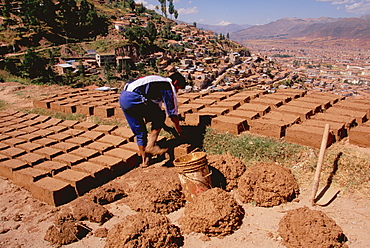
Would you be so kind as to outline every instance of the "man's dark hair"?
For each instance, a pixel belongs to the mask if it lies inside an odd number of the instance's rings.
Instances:
[[[180,73],[178,72],[176,72],[174,73],[168,77],[171,78],[172,82],[176,81],[177,79],[177,85],[181,86],[181,88],[185,88],[185,87],[187,84],[185,77]]]

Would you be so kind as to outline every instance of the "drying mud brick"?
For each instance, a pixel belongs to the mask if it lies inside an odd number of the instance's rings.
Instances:
[[[370,148],[370,126],[359,126],[354,128],[349,131],[349,142],[352,144],[357,145],[363,147]]]
[[[14,131],[6,132],[6,135],[13,137],[11,138],[16,138],[18,136],[26,134],[26,132],[19,130],[12,130]]]
[[[17,138],[8,138],[10,139],[3,140],[3,144],[4,143],[12,147],[14,147],[20,144],[25,143],[28,141],[23,139]]]
[[[87,131],[85,132],[81,134],[80,133],[80,137],[83,137],[88,138],[92,140],[96,140],[104,136],[104,133],[103,132],[93,131]]]
[[[86,132],[84,130],[74,129],[68,129],[66,130],[61,133],[69,135],[73,137],[76,137]]]
[[[23,161],[16,159],[9,159],[11,160],[7,160],[0,162],[0,176],[2,176],[11,180],[13,180],[13,172],[24,168],[29,167],[29,165]]]
[[[51,138],[43,137],[45,138],[38,139],[32,142],[38,144],[39,144],[43,146],[50,146],[55,144],[59,142],[58,141],[54,139],[49,139]]]
[[[200,104],[205,106],[206,107],[210,106],[216,102],[216,100],[214,99],[204,99],[201,98],[193,100],[189,103],[194,104]]]
[[[348,248],[346,243],[347,239],[342,230],[335,222],[332,218],[328,217],[324,212],[316,210],[312,210],[307,207],[303,207],[301,208],[295,209],[288,211],[286,215],[280,220],[278,231],[283,240],[283,244],[288,248],[303,247],[337,247]]]
[[[273,111],[263,116],[262,119],[268,119],[285,122],[288,125],[286,126],[290,126],[297,123],[300,123],[301,121],[300,117],[298,115],[289,113],[281,112],[277,112]]]
[[[33,103],[34,108],[39,108],[50,109],[51,107],[50,108],[50,103],[54,102],[54,100],[50,99],[46,99],[42,100],[34,100]]]
[[[117,126],[113,125],[99,125],[93,129],[93,131],[100,132],[106,134],[111,134],[112,131],[118,128]]]
[[[244,203],[254,202],[257,206],[266,207],[270,207],[279,205],[283,203],[291,201],[297,197],[299,193],[299,187],[297,182],[290,170],[280,165],[273,163],[260,163],[252,167],[249,167],[239,180],[237,193],[240,199]]]
[[[275,99],[273,99],[269,98],[267,95],[263,97],[256,98],[250,101],[250,104],[258,104],[267,105],[271,107],[271,109],[274,109],[279,107],[284,104],[283,103],[281,100]]]
[[[48,138],[57,140],[58,142],[62,142],[72,137],[71,136],[71,135],[64,133],[54,133],[56,134],[52,134],[48,136]]]
[[[203,99],[211,100],[215,100],[217,102],[221,101],[227,98],[228,97],[224,94],[212,94],[214,93],[201,97],[203,98],[200,99],[205,100]]]
[[[27,143],[23,143],[16,146],[16,147],[24,150],[29,153],[32,152],[36,151],[38,149],[42,148],[43,146],[39,144],[28,142]]]
[[[25,189],[30,190],[30,185],[39,180],[42,178],[49,176],[49,173],[43,170],[42,170],[35,168],[27,167],[13,172],[13,177],[12,182],[13,182],[18,185],[25,188]]]
[[[174,158],[178,158],[179,157],[187,154],[191,152],[192,150],[192,146],[188,144],[181,144],[181,145],[174,147],[174,153],[173,151],[174,157]]]
[[[353,101],[344,100],[346,101],[342,101],[336,104],[335,106],[343,109],[348,111],[352,110],[359,111],[367,113],[367,118],[370,119],[370,105],[365,103],[366,104],[355,102],[351,102]]]
[[[367,115],[367,113],[363,111],[350,110],[348,111],[344,110],[341,108],[334,106],[330,108],[324,113],[328,113],[336,115],[341,115],[353,117],[356,119],[356,123],[361,124],[367,121],[368,120]]]
[[[125,138],[119,136],[113,135],[106,135],[104,136],[98,140],[100,142],[109,144],[114,146],[117,147],[123,144],[128,142],[129,141]]]
[[[30,185],[30,191],[35,198],[41,201],[54,206],[58,206],[62,205],[71,201],[77,197],[76,193],[75,188],[68,183],[54,178],[46,177],[41,179]]]
[[[97,141],[91,143],[84,147],[98,151],[101,155],[102,154],[107,151],[115,147],[111,144],[101,142]]]
[[[263,119],[258,119],[254,120],[249,121],[249,132],[270,137],[276,138],[280,138],[284,136],[285,136],[285,131],[289,124],[285,122],[279,120]]]
[[[196,232],[197,233],[203,233],[209,237],[220,236],[225,236],[231,234],[241,226],[245,213],[243,208],[239,205],[231,194],[219,188],[213,188],[204,192],[195,198],[185,206],[184,215],[178,220],[184,233]]]
[[[69,168],[67,164],[66,163],[62,163],[55,161],[46,161],[44,162],[43,162],[34,166],[33,168],[45,171],[52,176],[56,175],[56,174]]]
[[[76,109],[77,103],[69,103],[67,104],[61,105],[61,107],[60,107],[62,112],[67,113],[76,113]]]
[[[232,96],[227,98],[222,102],[233,102],[237,103],[242,104],[249,102],[251,98],[249,97],[251,96],[244,96],[237,94],[236,94]]]
[[[118,148],[122,148],[128,150],[133,151],[138,153],[139,152],[137,144],[134,142],[129,142],[127,143],[126,143],[118,147]]]
[[[61,112],[62,111],[62,107],[60,106],[67,104],[68,104],[68,102],[62,101],[53,101],[55,102],[50,102],[50,109],[52,109],[52,110]]]
[[[74,170],[90,174],[94,179],[95,182],[97,186],[102,185],[107,182],[112,178],[112,171],[105,167],[104,166],[89,162],[83,162],[71,168]]]
[[[270,106],[265,104],[260,104],[246,103],[242,105],[237,109],[240,110],[256,111],[258,112],[260,116],[262,116],[270,112],[271,108]]]
[[[78,123],[72,127],[75,129],[79,129],[87,131],[90,130],[95,129],[93,128],[97,127],[97,124],[90,122],[85,121],[83,122]]]
[[[133,133],[132,133],[131,129],[130,129],[126,127],[118,127],[117,129],[113,130],[111,134],[114,135],[124,138],[128,141],[133,141],[134,137]]]
[[[242,118],[248,121],[259,118],[260,116],[258,112],[257,111],[253,111],[237,109],[237,110],[230,111],[230,112],[226,114],[226,116],[237,117]]]
[[[101,225],[107,221],[113,216],[105,207],[98,204],[86,198],[80,198],[78,199],[72,203],[72,207],[73,215],[77,220],[82,221],[86,220],[92,222],[98,223]]]
[[[1,150],[0,149],[0,154],[2,154],[6,156],[10,159],[18,157],[26,153],[26,151],[22,149],[14,147],[9,147],[9,148]]]
[[[310,119],[302,123],[303,127],[304,126],[325,127],[326,124],[329,124],[330,128],[330,131],[332,131],[335,137],[335,141],[339,141],[340,140],[348,135],[348,131],[343,123],[334,122],[330,122],[321,120]]]
[[[312,109],[314,115],[315,114],[323,111],[321,105],[313,102],[299,101],[299,99],[295,99],[297,100],[292,100],[291,102],[287,103],[287,106],[294,106],[299,107]]]
[[[45,129],[40,129],[34,132],[34,134],[40,135],[42,137],[46,137],[50,135],[56,133],[53,131],[48,129],[50,127],[48,127]]]
[[[159,214],[151,213],[137,213],[139,214],[127,216],[122,222],[115,225],[108,232],[106,240],[105,248],[116,248],[125,247],[129,248],[140,247],[151,247],[155,248],[170,247],[176,248],[177,247],[182,247],[184,238],[181,234],[180,230],[177,226],[173,225],[167,217]]]
[[[307,96],[294,100],[294,102],[302,102],[315,103],[320,105],[323,111],[331,107],[331,101],[326,99],[322,99],[311,96]]]
[[[76,137],[73,137],[69,139],[68,139],[64,142],[75,144],[79,146],[85,146],[93,142],[91,139],[83,137],[79,137],[80,136]]]
[[[117,174],[115,173],[122,172],[123,174],[124,170],[125,164],[123,160],[119,158],[106,155],[101,155],[90,159],[89,162],[95,163],[106,167],[110,169],[112,172],[114,177]]]
[[[301,107],[289,105],[284,105],[275,110],[273,111],[279,113],[284,112],[286,113],[298,115],[302,121],[303,121],[310,118],[314,113],[312,109],[307,107]]]
[[[69,153],[75,155],[76,155],[85,159],[86,160],[87,160],[100,154],[99,153],[99,152],[95,150],[84,147],[80,147],[80,148],[74,150]]]
[[[217,117],[212,119],[211,126],[213,128],[219,131],[223,131],[228,132],[234,134],[239,134],[244,131],[248,130],[248,125],[246,120],[242,118],[236,117],[223,116],[219,116]]]
[[[84,161],[84,158],[79,156],[68,153],[67,153],[60,155],[54,158],[53,157],[53,161],[62,162],[60,163],[65,163],[69,166],[72,166]]]
[[[62,154],[63,152],[62,150],[50,147],[44,147],[35,151],[34,153],[37,154],[41,155],[45,157],[50,160],[55,157]]]
[[[228,108],[220,107],[222,108],[217,107],[214,105],[212,106],[206,107],[198,111],[197,113],[202,114],[206,113],[215,114],[218,116],[227,114],[230,110]]]
[[[72,128],[79,123],[79,121],[71,120],[63,120],[62,122],[57,125],[65,127],[69,128]]]
[[[286,133],[285,140],[289,142],[317,148],[319,149],[321,147],[321,143],[324,131],[324,127],[303,126],[301,125],[293,125],[286,130]],[[335,140],[335,136],[334,136],[333,132],[329,132],[327,144],[327,147],[331,145]]]
[[[76,190],[78,195],[80,196],[84,194],[94,187],[98,186],[97,185],[96,182],[92,176],[88,173],[77,171],[71,169],[67,169],[67,170],[62,171],[54,176],[53,178],[55,178],[68,183],[73,186]]]
[[[105,118],[107,118],[111,117],[115,115],[115,108],[111,106],[98,106],[96,107],[95,108],[94,115]]]
[[[356,125],[356,120],[354,117],[348,116],[338,115],[327,113],[320,113],[312,117],[312,119],[319,120],[329,121],[343,123],[347,129],[348,129]]]
[[[10,145],[5,144],[0,142],[0,150],[2,150],[10,147],[8,146]]]
[[[138,165],[139,161],[139,158],[137,152],[132,151],[121,148],[115,148],[103,153],[106,155],[119,158],[123,160],[126,164],[126,170],[130,170]]]
[[[238,102],[234,102],[228,101],[230,102],[220,101],[222,102],[218,102],[213,106],[220,108],[226,108],[230,110],[228,111],[231,111],[236,109],[242,105]]]
[[[90,116],[94,115],[94,108],[95,106],[91,104],[87,104],[83,105],[80,105],[76,106],[76,113],[78,114],[87,115],[85,116]]]
[[[179,107],[179,111],[181,108],[184,112],[184,109],[190,109],[192,113],[195,113],[199,111],[199,110],[204,108],[206,106],[203,104],[198,104],[188,103],[190,104],[185,104]]]
[[[69,152],[73,150],[78,148],[79,146],[79,145],[71,143],[65,142],[60,142],[58,143],[53,145],[50,147],[61,150],[64,152]]]
[[[32,166],[39,163],[43,162],[45,160],[45,156],[39,154],[33,153],[26,153],[26,154],[19,156],[18,159],[23,161]]]
[[[187,114],[185,117],[185,121],[187,125],[195,125],[193,126],[202,125],[210,125],[211,123],[212,118],[218,117],[216,113],[210,113],[204,112],[206,113],[199,113]]]

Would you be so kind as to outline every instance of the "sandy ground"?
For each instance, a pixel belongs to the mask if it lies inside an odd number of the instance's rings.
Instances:
[[[220,247],[284,247],[278,233],[279,220],[290,210],[306,206],[312,209],[323,211],[339,225],[348,239],[347,246],[356,248],[369,247],[370,239],[370,200],[357,193],[343,195],[340,193],[335,200],[326,207],[316,206],[312,207],[310,203],[311,188],[300,188],[300,194],[297,201],[282,204],[275,207],[265,208],[239,202],[245,210],[245,215],[241,227],[232,234],[221,238],[216,237],[206,238],[204,234],[189,233],[184,235],[184,247]],[[52,207],[34,199],[28,191],[15,185],[4,178],[0,178],[0,247],[53,247],[50,243],[44,240],[46,230],[52,225],[55,215],[60,211],[61,207]],[[117,223],[121,222],[125,216],[132,215],[136,212],[123,203],[123,199],[104,205],[114,216],[108,221],[102,225],[86,221],[84,223],[92,230],[87,236],[78,241],[63,247],[86,247],[97,248],[104,247],[107,239],[94,236],[96,230],[104,227],[109,230]],[[0,99],[11,103],[11,108],[22,107],[32,107],[31,100],[42,91],[45,93],[43,87],[31,86],[27,89],[23,88],[16,84],[1,84]],[[174,225],[179,225],[178,220],[184,213],[184,207],[174,212],[166,215]],[[119,183],[123,181],[121,177],[114,180]],[[14,92],[19,92],[20,97],[15,96]],[[48,88],[50,93],[57,89]]]

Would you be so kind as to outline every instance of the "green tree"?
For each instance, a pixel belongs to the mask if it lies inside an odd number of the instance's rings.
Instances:
[[[166,0],[158,0],[161,6],[161,11],[163,16],[164,15],[166,18],[167,16],[167,7]]]
[[[175,9],[174,14],[175,19],[177,19],[179,14],[178,13],[177,9],[176,11]]]
[[[11,9],[11,0],[4,0],[4,5],[1,11],[1,15],[5,17],[5,18],[9,18],[10,17]]]
[[[148,39],[150,43],[153,43],[157,37],[158,35],[156,27],[154,23],[150,21],[147,24],[146,30]]]
[[[195,21],[193,24],[194,27],[197,27],[197,23]]]
[[[171,16],[171,19],[173,14],[174,14],[175,10],[174,3],[173,5],[173,0],[169,0],[168,11]]]
[[[47,61],[36,54],[32,49],[28,49],[21,64],[21,75],[24,77],[33,79],[34,78],[45,76],[46,72],[46,69]]]

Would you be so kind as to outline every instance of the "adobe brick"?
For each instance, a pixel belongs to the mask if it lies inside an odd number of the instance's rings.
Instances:
[[[345,116],[327,113],[320,113],[310,118],[312,119],[319,120],[323,120],[335,122],[343,123],[347,129],[349,129],[357,125],[356,120],[356,118],[349,116]]]
[[[43,147],[39,149],[34,151],[34,153],[41,155],[45,157],[50,160],[55,157],[59,155],[63,154],[63,152],[62,150],[51,147]]]
[[[118,128],[118,126],[114,125],[99,125],[93,129],[93,131],[100,132],[101,132],[105,134],[109,134],[114,130]]]
[[[114,135],[124,138],[129,141],[133,141],[134,139],[134,135],[131,130],[130,128],[126,127],[118,127],[117,129],[113,130],[111,134]]]
[[[122,148],[128,150],[133,151],[138,153],[139,152],[137,144],[134,142],[130,142],[126,143],[122,145],[121,145],[117,148]]]
[[[43,146],[50,146],[55,144],[59,141],[54,140],[56,139],[51,139],[46,137],[42,137],[44,138],[38,139],[33,141],[33,143],[39,144]]]
[[[314,113],[319,113],[326,109],[324,108],[323,108],[321,103],[313,102],[314,101],[309,102],[306,100],[300,100],[303,98],[300,98],[293,100],[287,104],[300,107],[308,107],[312,109]]]
[[[104,136],[98,140],[100,142],[107,143],[112,145],[116,147],[123,144],[128,142],[129,141],[125,138],[119,136],[113,135],[106,135]]]
[[[300,117],[296,114],[292,114],[284,112],[277,112],[273,111],[263,116],[262,119],[269,119],[274,120],[281,121],[287,124],[287,126],[300,123],[301,121]]]
[[[34,100],[33,103],[34,108],[40,108],[49,109],[51,108],[50,104],[55,101],[52,99],[47,99],[43,100]]]
[[[69,129],[67,128],[69,127],[63,126],[62,127],[59,123],[58,125],[52,126],[46,129],[47,130],[52,131],[54,133],[58,133],[63,132]]]
[[[34,119],[30,120],[29,120],[22,122],[22,123],[28,126],[33,126],[38,124],[42,122],[38,121],[37,121]]]
[[[363,147],[368,148],[370,148],[370,126],[364,125],[363,126],[359,126],[351,129],[349,132],[349,143],[352,144]]]
[[[23,161],[16,159],[9,159],[11,160],[7,160],[0,162],[0,176],[6,177],[7,178],[11,180],[13,180],[13,172],[24,168],[29,167],[29,165]]]
[[[237,102],[241,104],[243,104],[249,102],[251,98],[249,97],[251,96],[244,96],[236,94],[232,96],[227,98],[222,102]]]
[[[65,163],[69,166],[72,166],[84,161],[84,158],[79,156],[68,153],[66,153],[61,155],[60,155],[53,158],[52,161],[56,161],[58,162]]]
[[[76,137],[73,137],[69,139],[68,138],[65,142],[76,144],[80,146],[85,146],[93,142],[91,139],[83,137],[79,137],[80,136]]]
[[[25,189],[30,190],[32,184],[37,181],[50,175],[48,172],[34,168],[30,167],[29,167],[14,171],[13,172],[13,182],[18,185],[25,188]]]
[[[62,107],[60,107],[66,104],[68,104],[68,102],[64,101],[53,101],[55,102],[51,102],[50,105],[50,109],[52,109],[52,110],[61,112],[62,111]]]
[[[26,124],[20,123],[16,123],[12,125],[13,128],[17,130],[19,130],[23,128],[28,127]]]
[[[137,166],[139,162],[139,158],[137,152],[132,151],[121,148],[114,148],[104,153],[104,155],[106,155],[119,158],[123,160],[126,164],[128,168],[128,169],[132,169],[133,167]]]
[[[243,110],[237,109],[238,110],[233,110],[226,114],[226,116],[236,117],[243,118],[248,121],[251,120],[256,119],[260,117],[259,113],[256,111]]]
[[[16,147],[24,150],[29,153],[34,151],[43,147],[42,145],[30,142],[25,142],[27,143],[21,143],[23,144],[16,145]]]
[[[189,144],[182,144],[180,145],[175,147],[174,150],[174,158],[176,158],[180,157],[189,153],[193,150],[192,146]]]
[[[279,107],[283,105],[283,102],[280,100],[275,99],[271,99],[266,96],[267,97],[254,98],[256,99],[251,100],[249,104],[256,104],[267,105],[271,107],[271,109],[274,109]]]
[[[21,135],[16,138],[21,139],[28,142],[31,142],[38,139],[42,138],[43,137],[39,135],[34,133],[26,133],[28,134]]]
[[[325,113],[348,116],[353,117],[356,119],[356,123],[361,124],[367,121],[368,120],[367,115],[367,113],[363,111],[359,111],[353,110],[349,111],[345,111],[341,108],[334,106],[325,111]]]
[[[1,150],[11,147],[9,145],[4,143],[0,142],[0,150]]]
[[[65,113],[76,113],[76,109],[77,103],[69,103],[61,106],[61,111]]]
[[[211,124],[212,117],[213,118],[217,117],[217,114],[213,113],[209,113],[205,112],[205,113],[198,112],[198,113],[187,114],[185,117],[185,121],[187,125],[192,125],[196,126],[198,125],[202,125],[206,126]]]
[[[193,104],[201,104],[207,107],[208,106],[210,106],[216,102],[216,100],[214,99],[205,99],[199,98],[201,99],[196,99],[191,101],[190,103]]]
[[[96,186],[98,186],[102,185],[106,183],[113,178],[113,176],[112,171],[108,168],[101,165],[89,162],[83,162],[73,167],[70,169],[77,171],[86,173],[93,177],[95,180]]]
[[[105,153],[104,152],[109,150],[110,149],[114,148],[114,145],[110,144],[97,141],[91,143],[84,147],[98,151],[101,154]]]
[[[271,107],[267,104],[249,103],[244,103],[246,104],[242,104],[237,110],[243,110],[256,111],[258,112],[260,116],[262,116],[266,114],[271,111]]]
[[[71,143],[65,142],[61,142],[57,143],[51,146],[53,148],[61,150],[64,152],[69,152],[75,149],[79,148],[79,145]]]
[[[58,179],[49,177],[45,177],[37,181],[30,186],[30,191],[35,198],[50,205],[55,206],[59,206],[67,203],[77,198],[76,189],[68,183]]]
[[[79,121],[71,120],[63,120],[62,122],[57,125],[65,127],[69,128],[72,128],[79,123]]]
[[[328,121],[320,120],[310,119],[305,121],[300,125],[306,126],[325,127],[326,124],[329,124],[330,128],[330,131],[332,131],[335,137],[335,141],[339,141],[340,140],[348,135],[348,131],[345,127],[344,123],[341,123]]]
[[[10,126],[2,126],[4,127],[0,127],[0,133],[4,134],[12,131],[16,130],[14,127]]]
[[[69,153],[72,154],[82,157],[87,160],[100,154],[99,153],[99,152],[95,150],[83,147],[81,147],[79,148],[74,150]]]
[[[14,147],[12,147],[2,150],[0,150],[0,154],[2,154],[6,156],[10,159],[12,159],[22,155],[26,153],[26,151],[22,149]]]
[[[94,111],[94,115],[105,118],[107,118],[111,117],[115,115],[115,108],[112,106],[97,106]]]
[[[65,133],[54,133],[56,134],[52,134],[48,136],[48,138],[53,139],[59,142],[62,142],[70,138],[72,138],[72,136]]]
[[[298,125],[294,125],[288,128],[287,127],[285,139],[288,142],[299,144],[312,147],[319,149],[320,149],[322,141],[324,130],[325,127],[318,127],[308,126]],[[334,135],[330,130],[328,137],[327,147],[330,146],[335,140]]]
[[[27,119],[32,120],[38,117],[39,115],[38,114],[34,114],[30,113],[31,114],[28,114],[22,117],[23,118]]]
[[[84,130],[74,129],[69,129],[64,131],[61,133],[69,135],[73,137],[75,137],[79,136],[85,132]]]
[[[45,156],[39,154],[33,153],[27,153],[23,155],[22,155],[16,158],[23,161],[27,163],[31,166],[33,166],[44,161],[45,161]]]
[[[121,108],[119,107],[115,107],[114,113],[114,117],[117,118],[125,118],[124,114]]]
[[[18,113],[14,113],[13,116],[16,117],[23,117],[27,115],[26,113],[22,112],[16,112]]]
[[[26,132],[19,130],[12,130],[14,131],[6,132],[5,134],[14,138],[16,138],[16,137],[21,135],[26,134]]]
[[[208,99],[206,100],[215,100],[217,102],[221,101],[227,98],[227,95],[223,94],[219,95],[221,94],[215,94],[211,93],[211,94],[201,97],[200,99],[204,100]]]
[[[177,96],[177,101],[179,106],[184,105],[182,104],[186,104],[190,102],[190,98],[184,97],[179,96],[178,98]]]
[[[197,92],[192,92],[194,93],[185,93],[180,96],[183,97],[188,98],[192,100],[202,97],[200,96],[204,96],[202,94]]]
[[[198,113],[213,113],[218,115],[216,116],[223,115],[227,114],[230,110],[228,108],[222,107],[217,107],[214,105],[212,106],[206,107],[198,111]]]
[[[43,123],[52,118],[50,116],[40,115],[39,116],[32,120],[37,121],[39,121],[37,122]]]
[[[80,105],[76,106],[76,113],[78,114],[87,115],[85,116],[90,116],[94,115],[94,109],[95,105],[90,104],[86,104],[84,105]]]
[[[2,141],[10,138],[12,137],[4,134],[0,134],[0,141]]]
[[[74,129],[79,129],[87,131],[90,130],[95,129],[93,128],[97,127],[97,124],[90,122],[84,121],[79,123],[75,125],[74,124]]]
[[[33,168],[45,171],[46,172],[52,176],[53,176],[69,168],[69,166],[65,163],[63,163],[55,161],[45,161],[41,163],[34,166],[33,167]]]
[[[303,121],[310,118],[310,117],[314,115],[313,109],[306,107],[302,107],[294,106],[287,104],[288,105],[284,105],[273,111],[276,112],[283,112],[287,113],[294,114],[298,115],[302,121]]]
[[[54,134],[54,131],[46,129],[40,129],[32,133],[42,136],[40,137],[46,137],[52,134]]]
[[[8,157],[2,154],[0,154],[0,162],[10,159]]]
[[[84,194],[89,191],[92,187],[96,185],[96,182],[94,178],[89,174],[84,172],[67,169],[55,175],[54,178],[64,181],[72,185],[76,190],[78,195],[80,196]]]
[[[49,119],[44,123],[47,124],[54,125],[58,125],[60,123],[64,121],[61,119],[55,118],[51,118]]]
[[[18,138],[11,138],[9,139],[3,140],[2,142],[12,147],[14,147],[19,144],[26,143],[26,140]]]
[[[234,134],[239,134],[244,131],[248,130],[248,125],[247,121],[243,118],[235,117],[223,116],[219,116],[214,118],[213,118],[211,122],[211,127],[219,131],[228,132]]]
[[[105,134],[103,132],[93,131],[87,131],[83,133],[78,137],[83,137],[88,138],[95,141],[96,140],[102,138]]]
[[[276,120],[264,119],[258,118],[260,119],[252,120],[250,122],[249,132],[254,133],[261,135],[277,138],[281,138],[281,137],[285,136],[285,131],[288,125],[286,122]]]
[[[213,106],[220,108],[225,108],[229,109],[229,111],[235,110],[236,109],[241,106],[240,102],[235,102],[229,101],[231,102],[220,101],[222,102],[218,102]]]
[[[89,162],[90,162],[98,164],[104,166],[108,168],[114,173],[115,170],[121,168],[121,169],[125,167],[125,164],[123,160],[119,158],[106,155],[102,155],[89,159],[88,163]]]
[[[21,131],[27,133],[33,133],[39,130],[39,128],[35,126],[29,126],[25,127],[21,129],[18,129]]]
[[[203,104],[196,104],[191,103],[183,105],[184,109],[185,107],[187,108],[191,108],[192,112],[195,113],[204,108],[206,106]]]

